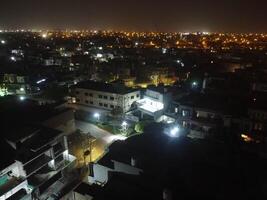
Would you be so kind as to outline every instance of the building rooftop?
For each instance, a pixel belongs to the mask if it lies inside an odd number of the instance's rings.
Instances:
[[[94,197],[95,197],[95,195],[99,192],[101,188],[100,186],[95,184],[91,185],[89,185],[86,183],[83,182],[79,184],[74,190],[74,192],[76,192],[83,195],[88,195]]]
[[[158,188],[157,192],[162,192],[163,188],[168,187],[173,191],[174,199],[194,199],[198,197],[213,199],[219,198],[226,199],[234,197],[243,198],[254,195],[259,196],[266,195],[259,185],[267,184],[266,180],[267,176],[262,177],[262,173],[267,166],[267,162],[264,160],[246,153],[238,152],[234,151],[226,144],[213,141],[198,141],[183,137],[174,139],[169,137],[163,133],[164,127],[160,124],[151,124],[145,129],[145,133],[141,135],[128,138],[127,140],[115,143],[109,148],[109,152],[99,161],[99,164],[106,163],[111,160],[115,160],[129,164],[132,156],[136,159],[137,167],[145,171],[139,176],[147,176]],[[137,187],[137,190],[129,190],[128,194],[134,194],[143,190]],[[123,179],[124,186],[120,186],[116,188],[123,188],[129,183]],[[142,185],[142,181],[137,180],[135,186]],[[111,197],[114,199],[119,199],[114,196]],[[148,186],[144,186],[146,191]],[[113,190],[119,192],[118,189]],[[236,182],[241,183],[237,185]]]
[[[89,81],[83,81],[85,82],[81,82],[74,86],[76,88],[87,89],[104,92],[119,94],[126,94],[132,92],[137,91],[136,89],[130,88],[120,84],[113,84],[101,82]]]
[[[125,199],[129,200],[144,199],[161,199],[162,195],[162,193],[160,189],[156,187],[152,180],[148,179],[147,179],[143,176],[138,176],[125,174],[117,172],[112,172],[110,173],[111,179],[104,187],[100,192],[96,193],[96,195],[93,199],[99,200],[110,199],[119,200],[119,199],[123,200]]]
[[[14,160],[15,156],[15,150],[6,142],[4,138],[1,138],[0,141],[0,151],[2,152],[1,154],[0,171],[4,169],[9,166],[15,162]],[[8,152],[8,154],[6,153],[3,152]]]

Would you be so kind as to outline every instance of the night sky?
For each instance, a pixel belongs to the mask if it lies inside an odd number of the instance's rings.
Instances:
[[[0,11],[0,28],[43,28],[64,29],[68,28],[87,29],[105,29],[146,31],[150,30],[159,31],[212,31],[235,32],[267,32],[267,0],[63,0],[1,0]]]

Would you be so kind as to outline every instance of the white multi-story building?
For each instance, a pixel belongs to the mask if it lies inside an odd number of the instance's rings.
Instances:
[[[26,126],[20,128],[16,135],[11,131],[10,135],[6,139],[6,151],[13,152],[13,159],[11,154],[10,157],[11,162],[1,166],[0,175],[0,200],[10,199],[45,199],[50,196],[51,187],[64,178],[64,171],[67,170],[71,163],[74,163],[76,158],[68,153],[67,138],[61,131],[41,126],[39,127]]]
[[[137,101],[138,110],[141,110],[142,116],[145,114],[154,117],[155,120],[157,120],[161,117],[168,106],[171,100],[171,96],[167,89],[163,87],[150,87],[152,88],[148,88],[145,92],[143,99]]]
[[[71,99],[71,103],[74,103],[80,105],[92,107],[109,111],[116,109],[121,109],[123,113],[124,113],[130,110],[134,102],[140,100],[140,91],[138,90],[119,85],[99,82],[89,81],[78,83],[72,91],[73,95]]]

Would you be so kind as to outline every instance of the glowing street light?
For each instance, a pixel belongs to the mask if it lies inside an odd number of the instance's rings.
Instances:
[[[180,129],[177,125],[176,127],[173,127],[170,131],[170,136],[173,137],[178,137],[179,136],[178,132],[179,134]]]
[[[198,85],[198,84],[195,80],[192,84],[192,87],[197,87]]]
[[[25,90],[22,86],[20,89],[21,92],[25,91]]]
[[[1,44],[6,44],[6,41],[5,40],[1,40]]]
[[[98,113],[94,113],[94,118],[98,119],[97,120],[98,122],[100,118],[100,114]]]
[[[10,59],[11,61],[16,62],[16,58],[13,56],[11,56]]]
[[[26,99],[25,96],[21,96],[19,97],[20,101],[24,101]]]

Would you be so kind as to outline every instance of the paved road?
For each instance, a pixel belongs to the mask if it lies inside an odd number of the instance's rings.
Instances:
[[[77,121],[76,119],[76,128],[80,130],[84,133],[91,133],[89,134],[98,140],[101,140],[103,142],[107,145],[109,145],[115,138],[115,136],[109,132],[105,130],[101,129],[95,125],[87,122],[81,121]]]
[[[76,120],[76,128],[80,130],[84,133],[88,133],[95,138],[96,138],[96,140],[93,144],[92,149],[92,161],[94,161],[101,157],[105,151],[105,150],[113,141],[118,140],[122,140],[126,139],[125,137],[117,135],[114,135],[107,131],[99,128],[95,125],[87,122]]]

